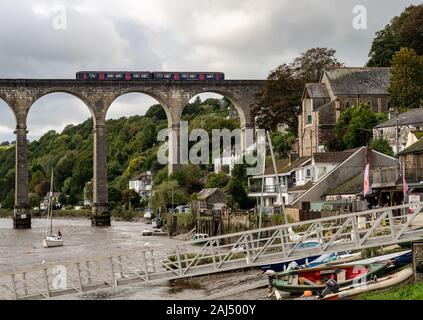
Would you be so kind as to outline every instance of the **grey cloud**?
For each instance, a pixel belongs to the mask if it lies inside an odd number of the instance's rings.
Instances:
[[[329,0],[228,0],[224,1],[206,0],[142,0],[76,0],[62,1],[40,0],[36,1],[24,0],[18,1],[2,0],[0,4],[0,77],[73,78],[76,71],[84,69],[211,70],[225,72],[228,78],[265,78],[270,70],[282,63],[287,62],[300,53],[313,46],[326,46],[335,48],[339,59],[351,67],[365,64],[374,33],[385,26],[393,16],[397,15],[408,5],[420,1],[347,0],[343,1]],[[75,102],[58,96],[52,96],[39,108],[40,113],[30,115],[29,123],[33,130],[32,138],[51,128],[61,129],[66,122],[79,122],[90,115]],[[145,112],[147,106],[153,100],[141,96],[136,98],[123,98],[110,110],[109,117],[117,117]],[[68,30],[53,30],[52,25],[52,15],[48,13],[48,8],[59,3],[66,5]],[[368,30],[354,30],[352,26],[352,8],[357,4],[366,5],[368,16]],[[4,128],[15,128],[6,106],[0,102],[0,140],[11,139]],[[61,110],[53,115],[47,113],[57,108]]]

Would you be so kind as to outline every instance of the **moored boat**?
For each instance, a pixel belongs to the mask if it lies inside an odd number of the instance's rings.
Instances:
[[[343,288],[337,293],[330,294],[324,297],[323,300],[337,300],[350,299],[353,297],[363,293],[378,290],[386,289],[393,286],[409,281],[413,276],[413,269],[410,267],[406,267],[401,270],[378,279],[376,281],[359,286],[351,286]]]
[[[59,229],[58,234],[53,234],[53,208],[52,204],[53,186],[53,172],[52,170],[51,177],[50,190],[48,198],[48,206],[46,224],[46,236],[43,240],[43,244],[44,248],[55,247],[63,246],[64,242],[64,240],[60,231]]]
[[[340,288],[351,285],[354,283],[364,282],[381,275],[387,267],[389,263],[372,263],[370,264],[338,265],[327,267],[320,267],[306,269],[294,270],[286,272],[277,273],[273,276],[269,278],[270,285],[281,291],[297,293],[302,293],[306,291],[311,291],[314,293],[320,293],[326,286],[326,282],[330,279],[335,280]]]

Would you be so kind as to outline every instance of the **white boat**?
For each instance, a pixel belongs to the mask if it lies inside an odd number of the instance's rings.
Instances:
[[[63,246],[64,242],[63,238],[59,231],[57,235],[53,234],[52,213],[53,212],[52,207],[53,184],[53,172],[52,170],[51,179],[50,190],[48,200],[48,208],[47,212],[46,229],[46,236],[43,240],[43,244],[44,248],[55,247]]]
[[[64,242],[63,238],[60,236],[48,236],[44,239],[43,240],[43,244],[44,248],[53,247],[63,246]]]

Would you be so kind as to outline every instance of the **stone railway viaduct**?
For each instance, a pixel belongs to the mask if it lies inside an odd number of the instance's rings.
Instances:
[[[15,206],[13,218],[14,228],[22,229],[31,228],[31,220],[28,190],[27,129],[27,118],[29,110],[37,100],[46,95],[57,92],[70,94],[82,100],[91,113],[93,120],[93,133],[94,137],[93,154],[93,187],[92,226],[110,226],[110,215],[108,201],[107,173],[106,130],[106,114],[113,101],[124,94],[136,92],[146,94],[156,99],[163,107],[167,115],[170,134],[178,138],[182,113],[185,106],[195,95],[206,92],[218,93],[226,97],[233,103],[239,114],[241,127],[241,150],[247,147],[246,129],[253,127],[249,110],[255,99],[255,94],[260,91],[264,81],[260,80],[191,81],[187,82],[177,81],[88,81],[57,79],[50,80],[28,79],[0,79],[0,98],[10,107],[16,118],[16,166],[15,189]],[[169,139],[169,173],[171,174],[178,165],[179,145],[179,139]]]

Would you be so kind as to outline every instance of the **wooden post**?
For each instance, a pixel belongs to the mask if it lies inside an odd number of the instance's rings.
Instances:
[[[49,289],[48,275],[47,270],[45,267],[43,270],[44,274],[44,278],[47,294],[48,297],[51,297],[50,288]]]

